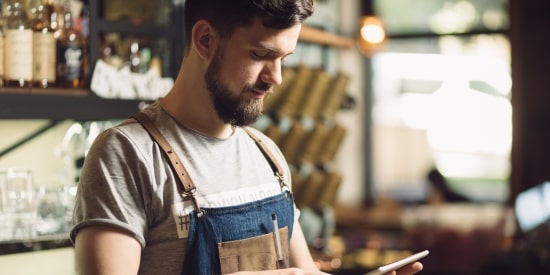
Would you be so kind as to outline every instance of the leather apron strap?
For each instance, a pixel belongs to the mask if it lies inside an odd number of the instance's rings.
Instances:
[[[191,200],[198,217],[200,218],[204,216],[204,213],[200,207],[194,195],[196,188],[181,161],[168,142],[147,115],[142,112],[138,112],[131,117],[136,119],[145,129],[161,148],[169,159],[172,169],[176,174],[179,180],[182,185],[184,190],[184,194],[186,198]]]
[[[284,170],[270,150],[268,148],[266,144],[256,135],[252,132],[252,130],[247,127],[243,127],[243,129],[256,143],[266,157],[266,158],[269,162],[274,172],[278,173],[279,177],[284,175]]]
[[[181,161],[168,142],[160,132],[153,122],[151,121],[149,117],[142,112],[139,112],[131,116],[135,119],[144,127],[151,136],[159,145],[169,159],[173,169],[177,174],[183,186],[185,193],[191,194],[196,188]]]
[[[284,175],[284,170],[275,157],[264,142],[247,127],[243,127],[243,129],[255,142],[260,149],[264,156],[268,161],[279,183],[282,192],[284,192],[288,195],[291,191],[285,180]]]

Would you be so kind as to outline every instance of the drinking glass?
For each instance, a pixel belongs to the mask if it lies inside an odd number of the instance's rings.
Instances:
[[[7,227],[8,231],[5,238],[10,239],[30,239],[36,236],[35,226],[36,220],[36,208],[34,202],[34,191],[32,175],[31,171],[24,169],[8,168],[5,172],[4,188],[5,192],[5,200],[3,212],[8,224]]]
[[[0,241],[5,240],[11,239],[12,234],[13,230],[13,224],[11,218],[7,213],[7,205],[6,182],[6,169],[0,169],[0,222],[0,237]]]

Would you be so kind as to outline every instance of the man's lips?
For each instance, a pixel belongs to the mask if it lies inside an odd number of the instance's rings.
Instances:
[[[269,93],[271,92],[268,90],[264,90],[250,89],[250,91],[254,97],[259,98],[261,98],[265,96]]]

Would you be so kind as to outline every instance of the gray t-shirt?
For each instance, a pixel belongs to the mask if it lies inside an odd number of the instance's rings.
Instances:
[[[70,235],[73,242],[79,230],[85,227],[97,225],[106,225],[124,229],[131,233],[142,246],[142,254],[139,274],[180,274],[185,256],[187,232],[181,221],[186,217],[193,208],[189,202],[182,199],[181,186],[174,176],[161,148],[155,143],[143,127],[132,118],[117,126],[107,130],[96,138],[87,156],[81,175],[73,220],[75,225]],[[184,165],[197,188],[196,196],[201,207],[220,207],[237,205],[279,194],[281,189],[272,169],[252,138],[242,128],[237,128],[232,136],[222,139],[207,137],[180,124],[167,113],[157,102],[148,107],[145,111],[174,149]],[[254,130],[268,146],[286,170],[285,177],[290,188],[290,172],[282,154],[273,141],[258,131]],[[299,216],[297,209],[295,219]]]

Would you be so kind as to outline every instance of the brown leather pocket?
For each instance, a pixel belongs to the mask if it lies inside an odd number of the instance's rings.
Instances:
[[[277,259],[274,234],[270,233],[246,239],[219,243],[218,249],[222,274],[226,274],[241,271],[251,271],[270,270],[277,269]],[[289,259],[289,251],[288,228],[284,227],[279,229],[284,260],[288,263]]]

